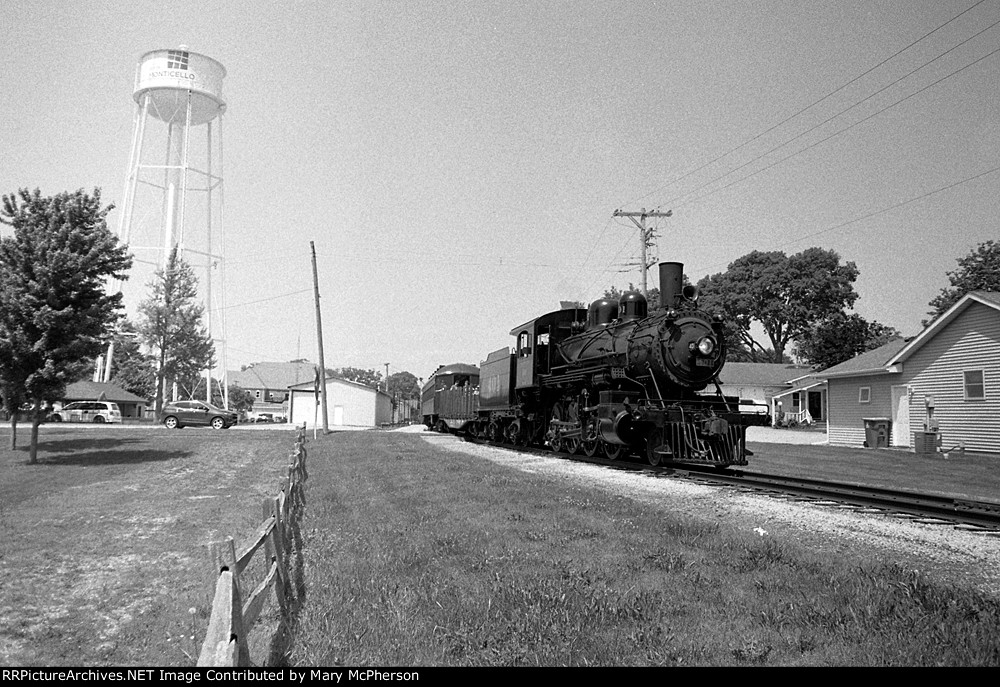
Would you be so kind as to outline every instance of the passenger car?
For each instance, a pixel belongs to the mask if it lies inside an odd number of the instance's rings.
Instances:
[[[211,405],[205,402],[193,401],[178,401],[166,404],[160,415],[160,420],[166,427],[171,429],[191,425],[210,426],[215,429],[226,429],[238,423],[238,413]]]
[[[122,415],[119,407],[116,403],[103,401],[80,401],[67,404],[60,410],[53,412],[48,419],[54,422],[122,423]]]

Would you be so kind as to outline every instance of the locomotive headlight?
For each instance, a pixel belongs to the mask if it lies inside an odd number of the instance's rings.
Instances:
[[[706,336],[699,340],[697,346],[698,350],[703,356],[710,356],[715,349],[716,343],[714,339]]]

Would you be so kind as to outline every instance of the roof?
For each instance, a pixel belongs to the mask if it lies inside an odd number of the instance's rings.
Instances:
[[[110,402],[133,403],[147,403],[147,400],[120,387],[110,383],[86,381],[82,381],[69,384],[62,398],[67,401],[86,400],[105,400]]]
[[[774,400],[790,395],[815,388],[816,387],[823,386],[827,384],[826,380],[820,380],[816,381],[811,381],[799,386],[795,386],[785,391],[776,394],[771,398]]]
[[[365,384],[337,377],[328,376],[326,379],[327,384],[333,383],[346,385],[366,390],[375,394],[390,397],[385,392],[380,389],[376,389]],[[298,384],[292,385],[289,388],[293,390],[308,390],[312,391],[315,387],[314,379],[307,382],[303,382]]]
[[[963,312],[976,303],[1000,311],[1000,292],[975,291],[966,294],[949,309],[929,325],[919,334],[915,337],[889,361],[890,365],[902,362],[919,350],[922,346]]]
[[[720,374],[720,384],[737,385],[786,386],[790,380],[801,377],[810,370],[810,366],[780,363],[727,362]]]
[[[432,376],[441,375],[459,374],[460,375],[480,375],[480,369],[474,365],[462,363],[454,363],[449,365],[442,365],[434,372]]]
[[[817,377],[845,377],[892,373],[899,371],[897,365],[905,361],[953,321],[963,312],[976,303],[1000,311],[1000,292],[975,291],[966,294],[943,314],[926,327],[921,333],[914,337],[892,341],[879,348],[861,354],[852,359],[818,373]]]
[[[302,382],[314,383],[317,365],[308,361],[300,362],[266,362],[254,363],[242,370],[228,372],[228,383],[238,385],[244,389],[278,389],[283,390]]]
[[[834,366],[816,373],[816,377],[826,378],[831,377],[842,377],[867,375],[891,372],[889,362],[908,342],[904,339],[896,339],[878,348],[867,351]]]

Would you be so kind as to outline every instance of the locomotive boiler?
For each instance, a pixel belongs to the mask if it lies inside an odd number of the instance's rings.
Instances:
[[[682,286],[683,264],[668,262],[660,264],[661,305],[650,313],[644,295],[629,291],[616,301],[601,299],[586,308],[569,308],[548,313],[511,330],[516,346],[491,353],[480,365],[480,392],[478,418],[471,429],[495,440],[516,444],[546,444],[554,449],[617,458],[631,451],[645,456],[653,466],[665,462],[699,463],[723,466],[747,464],[746,427],[769,424],[769,416],[739,412],[739,398],[723,396],[718,377],[725,363],[726,348],[721,319],[698,308],[698,290]]]

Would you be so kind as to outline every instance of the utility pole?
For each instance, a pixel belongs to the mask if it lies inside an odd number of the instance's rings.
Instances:
[[[639,212],[615,210],[612,216],[619,217],[627,217],[640,229],[641,259],[641,287],[643,296],[647,296],[647,270],[652,264],[647,257],[647,249],[650,244],[654,229],[646,229],[646,218],[651,217],[655,218],[672,216],[672,211],[668,210],[664,212],[654,211],[648,211],[643,208]]]
[[[329,433],[326,379],[326,373],[320,303],[320,297],[318,285],[318,277],[316,257],[314,242],[310,241],[314,287],[314,296],[316,312],[316,319],[319,361],[321,373],[321,384],[320,384],[322,412],[322,422],[324,434]]]

